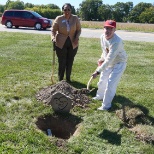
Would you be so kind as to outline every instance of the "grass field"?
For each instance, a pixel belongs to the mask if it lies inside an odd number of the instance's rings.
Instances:
[[[138,23],[123,23],[117,22],[117,30],[121,30],[132,31],[147,32],[154,32],[154,24],[150,24]],[[102,22],[92,21],[81,21],[81,23],[82,27],[87,28],[95,28],[100,29],[103,27],[103,23],[105,22],[100,21]]]
[[[70,115],[64,115],[81,119],[77,135],[71,137],[67,140],[63,140],[48,136],[43,132],[37,128],[36,123],[38,117],[46,115],[54,115],[52,108],[37,101],[35,95],[42,88],[51,85],[52,51],[52,47],[49,35],[0,32],[1,39],[0,44],[0,117],[0,153],[5,154],[58,154],[62,153],[71,154],[136,154],[153,154],[154,152],[153,143],[147,143],[136,139],[136,135],[127,127],[123,121],[118,118],[115,112],[126,106],[130,107],[135,106],[144,113],[148,122],[149,126],[153,126],[154,118],[154,94],[153,96],[154,88],[154,51],[153,53],[154,43],[140,42],[133,42],[125,41],[125,46],[128,56],[128,63],[127,68],[118,87],[116,95],[113,101],[113,107],[110,112],[104,111],[105,112],[97,111],[97,109],[102,103],[98,101],[91,101],[87,108],[75,107],[70,113]],[[91,75],[97,66],[96,62],[101,54],[99,39],[89,38],[80,38],[80,46],[74,62],[72,76],[73,81],[72,85],[77,88],[86,88],[86,85]],[[89,94],[90,98],[94,96],[97,88],[98,77],[91,83],[91,88],[95,88],[95,91]],[[57,146],[58,139],[62,142],[62,146]],[[153,135],[154,130],[151,134]]]

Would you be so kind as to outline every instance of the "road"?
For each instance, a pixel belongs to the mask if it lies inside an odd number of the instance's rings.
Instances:
[[[134,41],[139,41],[150,42],[154,42],[154,33],[150,33],[136,32],[131,32],[118,30],[116,31],[117,35],[119,35],[123,40]],[[38,31],[39,30],[35,30],[31,28],[21,28],[17,29],[13,28],[9,29],[5,27],[6,26],[0,24],[0,31],[15,32],[33,33],[44,34],[49,34],[50,36],[50,29]],[[101,33],[102,35],[103,30],[101,29],[94,29],[82,28],[82,29],[81,37],[96,38],[100,38]]]

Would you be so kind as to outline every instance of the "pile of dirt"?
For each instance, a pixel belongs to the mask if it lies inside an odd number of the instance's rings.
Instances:
[[[121,109],[116,111],[116,115],[122,120],[129,129],[130,131],[134,132],[136,136],[135,136],[137,140],[143,141],[145,142],[154,144],[154,129],[153,124],[152,126],[150,122],[147,118],[143,111],[136,107],[132,107],[126,106]]]
[[[141,123],[145,123],[145,115],[140,109],[136,108],[135,107],[131,108],[127,106],[123,107],[125,108],[116,111],[116,115],[123,121],[124,121],[127,126],[129,127],[133,127],[137,124]]]
[[[136,125],[136,126],[130,129],[130,131],[134,132],[136,135],[136,139],[141,140],[139,141],[147,142],[153,144],[154,144],[154,127],[152,126],[147,125],[143,125],[139,124],[141,125]]]
[[[67,96],[72,100],[72,104],[73,108],[75,106],[79,106],[83,108],[87,107],[87,103],[88,105],[90,101],[90,98],[86,95],[90,92],[86,88],[78,89],[72,86],[64,80],[61,81],[57,83],[57,84],[46,87],[40,90],[36,95],[36,97],[38,101],[42,101],[44,103],[48,105],[50,105],[50,100],[51,102],[52,97],[55,93],[59,92],[66,95]]]

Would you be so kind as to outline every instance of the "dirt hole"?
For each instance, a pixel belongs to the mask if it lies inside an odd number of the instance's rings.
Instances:
[[[81,121],[81,119],[73,115],[69,114],[66,115],[62,114],[58,114],[54,115],[49,115],[43,116],[38,118],[36,123],[37,127],[41,130],[47,135],[49,135],[48,129],[49,130],[51,131],[51,136],[52,136],[62,139],[68,139],[73,135],[77,128],[77,126]]]

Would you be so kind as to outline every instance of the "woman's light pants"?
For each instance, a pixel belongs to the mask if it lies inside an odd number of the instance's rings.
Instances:
[[[96,95],[96,97],[104,101],[102,103],[102,108],[107,109],[109,109],[111,107],[111,103],[116,93],[116,91],[117,87],[122,75],[123,74],[125,69],[126,69],[126,62],[121,62],[116,64],[112,67],[109,67],[100,74],[100,78],[98,83],[97,86],[98,84],[98,89]]]

